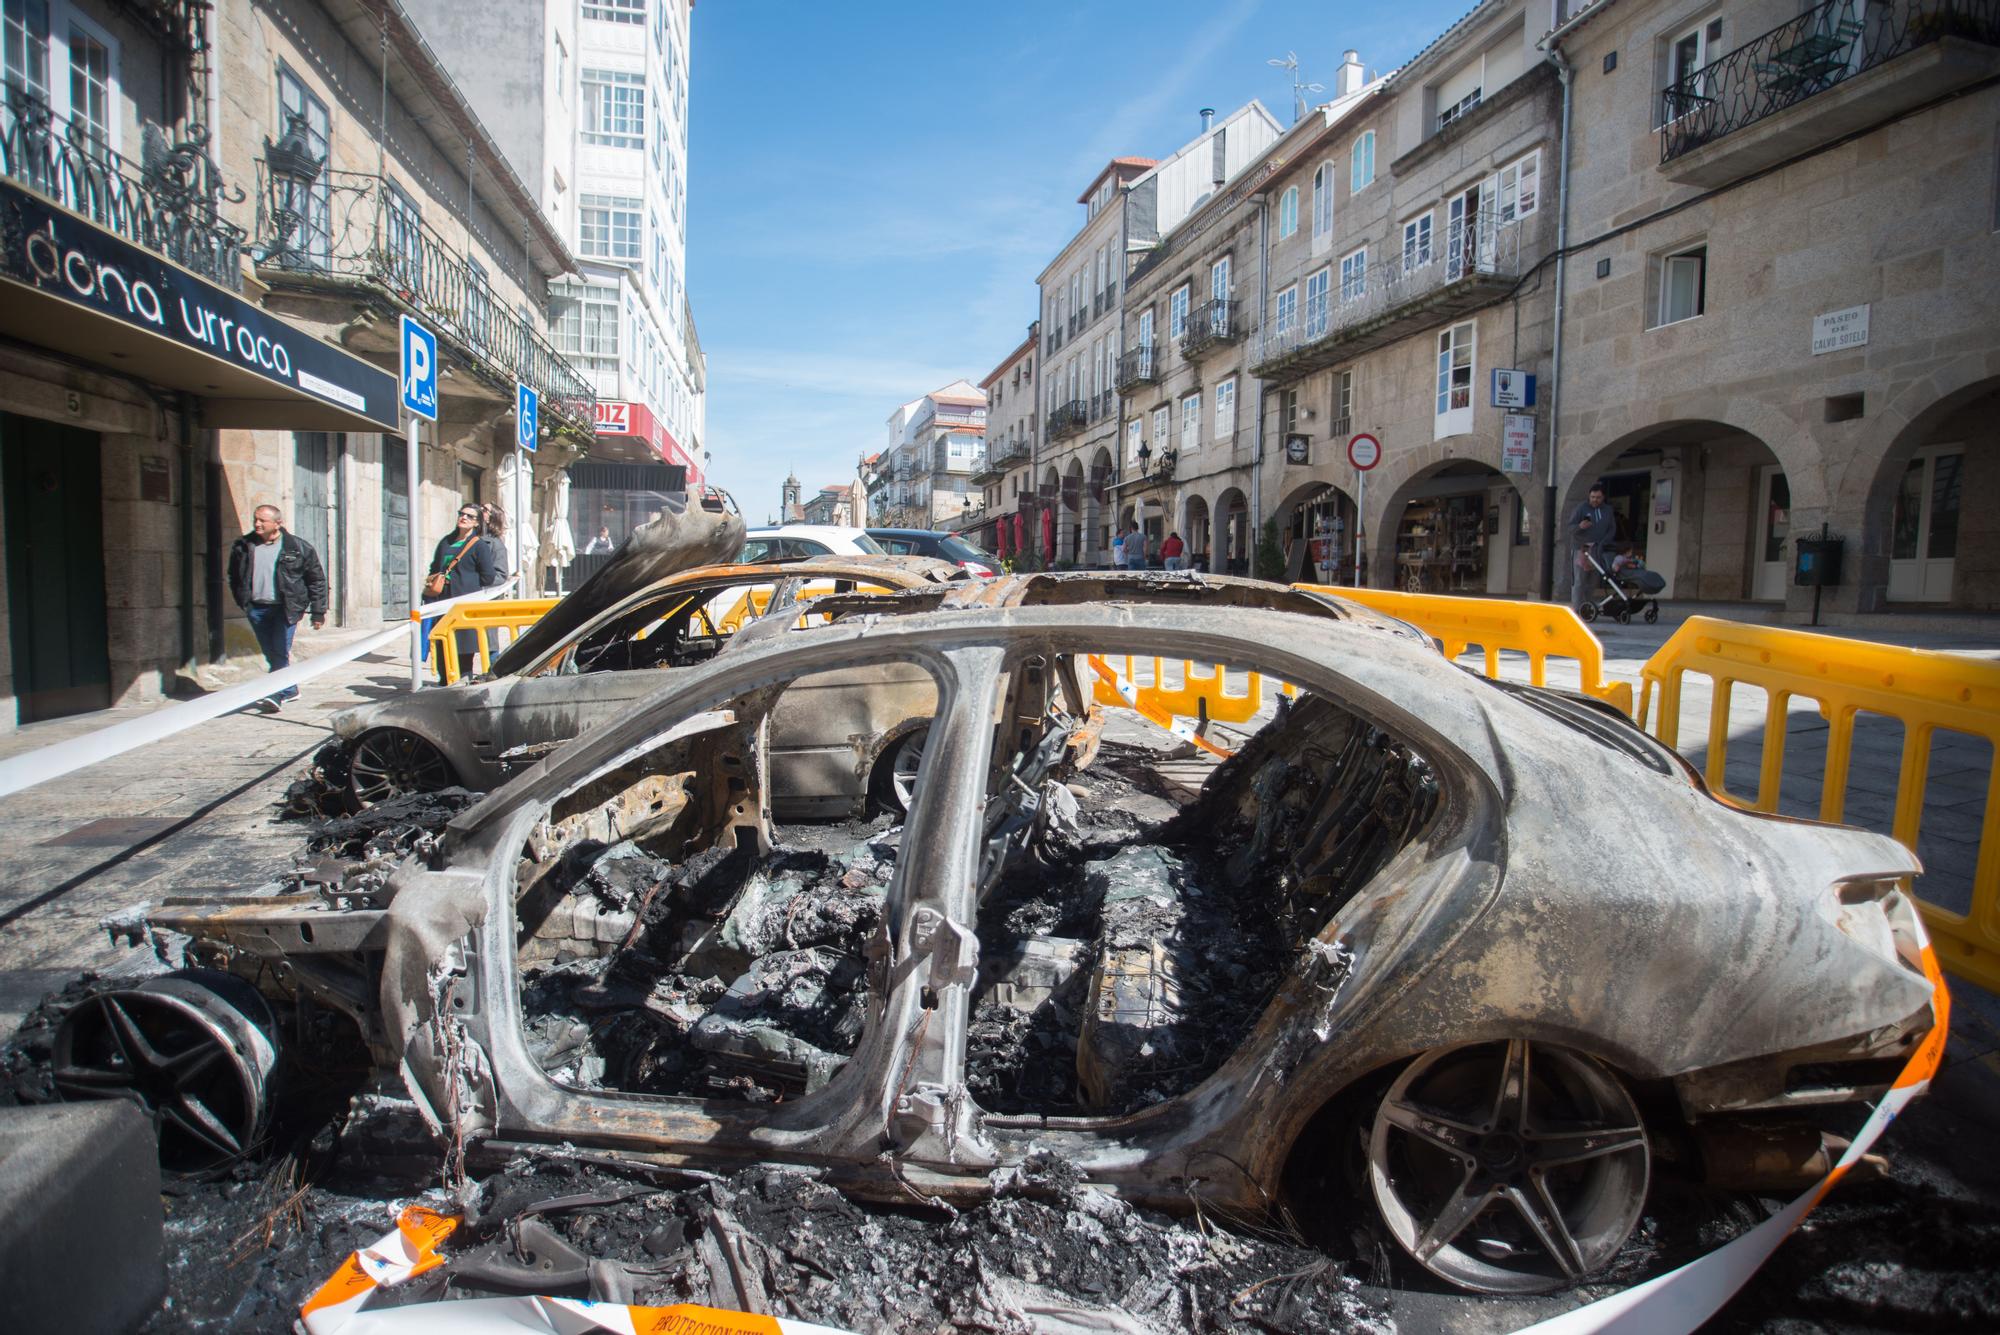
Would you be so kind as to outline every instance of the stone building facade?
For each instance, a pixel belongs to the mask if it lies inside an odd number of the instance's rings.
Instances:
[[[1622,538],[1640,545],[1678,597],[1783,601],[1792,620],[1807,616],[1814,594],[1791,578],[1798,541],[1826,531],[1845,540],[1840,584],[1822,592],[1832,618],[1896,608],[2000,610],[2000,232],[1995,208],[2000,116],[2000,24],[1989,6],[1908,0],[1817,4],[1599,0],[1567,18],[1546,44],[1573,70],[1570,203],[1558,485],[1566,507],[1599,475],[1614,485]]]
[[[967,533],[998,556],[1011,557],[1030,548],[1029,536],[1034,518],[1034,458],[1042,425],[1035,385],[1035,370],[1040,340],[1040,321],[1030,325],[1027,338],[978,383],[989,401],[982,460],[969,481],[982,490],[983,519]]]

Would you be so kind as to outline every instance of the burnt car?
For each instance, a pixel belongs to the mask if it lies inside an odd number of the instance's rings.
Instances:
[[[1354,1218],[1369,1203],[1406,1254],[1453,1284],[1486,1292],[1547,1291],[1603,1272],[1628,1244],[1655,1177],[1724,1177],[1727,1144],[1766,1164],[1822,1152],[1819,1116],[1877,1097],[1939,1018],[1922,927],[1903,886],[1918,864],[1891,838],[1725,806],[1677,756],[1612,712],[1555,692],[1491,683],[1444,660],[1419,636],[1354,604],[1241,579],[1112,575],[1020,577],[815,603],[826,624],[744,637],[453,818],[436,847],[376,888],[172,902],[148,920],[187,937],[186,962],[152,1010],[175,1017],[156,1047],[205,1072],[196,1135],[163,1136],[163,1152],[219,1153],[259,1135],[277,1015],[333,1009],[353,1019],[383,1080],[452,1152],[509,1153],[563,1143],[664,1165],[802,1164],[849,1191],[886,1200],[976,1198],[1053,1155],[1097,1187],[1151,1205]],[[928,673],[938,700],[906,824],[784,827],[770,813],[769,756],[786,695],[824,675],[893,665]],[[1294,686],[1235,741],[1213,729],[1203,741],[1229,755],[1195,778],[1185,757],[1092,703],[1096,684],[1157,657],[1253,671]],[[59,1038],[57,1084],[79,1095],[134,1089],[99,1010],[80,1008]],[[140,1097],[185,1110],[188,1086],[150,1075]]]
[[[857,555],[775,563],[702,565],[654,579],[636,591],[604,600],[581,616],[564,600],[526,636],[493,658],[492,671],[452,685],[401,695],[338,712],[329,720],[337,742],[317,761],[323,772],[342,777],[356,805],[454,786],[485,792],[556,747],[619,715],[664,685],[672,673],[710,661],[744,628],[770,615],[791,623],[811,623],[813,601],[825,594],[932,587],[962,576],[956,567],[939,560]],[[904,811],[936,698],[927,673],[885,665],[829,678],[791,696],[773,718],[771,788],[777,813],[789,817],[849,814],[872,805]]]

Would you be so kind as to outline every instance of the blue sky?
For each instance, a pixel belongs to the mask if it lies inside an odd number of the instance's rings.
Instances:
[[[691,297],[709,369],[706,438],[713,482],[732,491],[752,523],[776,511],[781,480],[795,470],[809,498],[820,486],[852,478],[858,454],[882,448],[885,420],[897,405],[961,376],[976,382],[1021,341],[1038,304],[1033,280],[1083,221],[1076,197],[1113,155],[1165,156],[1200,132],[1199,108],[1225,113],[1255,97],[1289,125],[1290,83],[1265,61],[1296,50],[1306,77],[1330,85],[1344,49],[1355,48],[1372,73],[1400,65],[1470,8],[1473,0],[1418,0],[1372,5],[1306,0],[1103,0],[1093,3],[852,0],[703,0],[693,12],[688,268]]]

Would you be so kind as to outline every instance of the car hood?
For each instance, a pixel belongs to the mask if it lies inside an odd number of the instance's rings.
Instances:
[[[715,498],[685,494],[665,497],[658,517],[634,529],[601,568],[565,597],[494,660],[491,675],[507,676],[534,662],[559,645],[576,628],[631,593],[658,579],[692,568],[733,558],[744,544],[744,521]]]

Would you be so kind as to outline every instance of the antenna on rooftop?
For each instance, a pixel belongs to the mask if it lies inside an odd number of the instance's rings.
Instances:
[[[1319,93],[1324,91],[1324,84],[1302,81],[1299,60],[1295,52],[1288,51],[1286,58],[1266,60],[1268,65],[1287,70],[1291,77],[1294,102],[1294,123],[1301,121],[1309,108],[1305,93]]]

